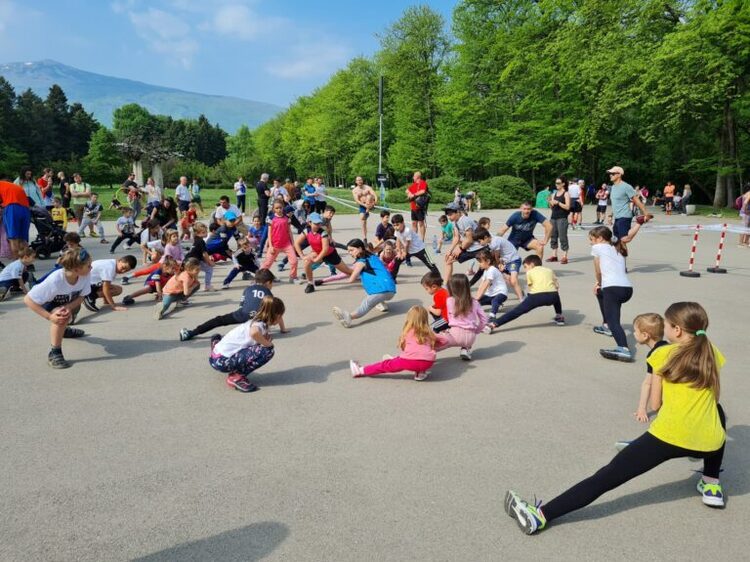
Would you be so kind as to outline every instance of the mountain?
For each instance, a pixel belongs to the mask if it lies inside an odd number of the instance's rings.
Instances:
[[[203,113],[211,123],[217,123],[231,134],[244,124],[252,128],[268,120],[283,109],[279,106],[235,97],[201,94],[88,72],[50,60],[37,62],[0,64],[0,73],[14,88],[18,94],[30,88],[44,99],[50,86],[57,84],[64,90],[70,103],[79,102],[103,124],[111,126],[113,110],[125,104],[137,103],[155,114],[169,115],[175,118],[196,118]]]

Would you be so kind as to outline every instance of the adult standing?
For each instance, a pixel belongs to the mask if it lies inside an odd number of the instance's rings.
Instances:
[[[247,189],[246,185],[242,176],[240,176],[237,181],[234,185],[234,191],[236,196],[236,200],[237,206],[244,215],[246,206],[246,193]]]
[[[552,193],[549,186],[545,186],[542,190],[540,190],[536,197],[535,206],[538,209],[545,208],[549,208],[549,198]]]
[[[133,220],[136,221],[141,210],[141,193],[135,180],[136,174],[132,172],[129,173],[127,178],[121,185],[121,190],[126,197],[129,206],[133,211]]]
[[[544,247],[548,242],[550,238],[552,230],[552,225],[550,221],[538,211],[534,209],[532,201],[528,200],[523,202],[519,210],[512,214],[498,232],[498,236],[504,236],[506,232],[510,231],[508,239],[515,247],[534,252],[541,258],[543,257]],[[534,238],[534,230],[536,225],[541,223],[544,229],[544,237],[541,241]]]
[[[582,198],[584,194],[582,187],[577,181],[573,181],[568,186],[568,192],[570,200],[570,215],[573,229],[579,228],[582,221]]]
[[[54,205],[53,178],[53,172],[51,168],[44,168],[43,175],[38,178],[37,183],[41,193],[44,208],[48,211],[50,211]]]
[[[320,214],[324,213],[327,204],[326,201],[327,192],[326,191],[326,186],[323,178],[316,178],[314,183],[315,187],[315,197],[316,201],[315,206],[316,211]]]
[[[644,217],[644,222],[651,219],[640,197],[633,187],[622,179],[624,176],[624,169],[619,166],[614,166],[607,171],[612,182],[612,187],[610,191],[610,198],[612,205],[613,219],[614,217],[613,232],[615,238],[620,239],[626,237],[631,227],[633,216],[633,212],[630,205],[633,204],[641,211]]]
[[[141,191],[146,194],[147,200],[147,206],[153,203],[159,203],[163,200],[163,196],[161,187],[157,185],[152,177],[148,177],[146,183],[146,187]]]
[[[690,184],[685,184],[683,190],[680,208],[680,212],[683,216],[687,214],[687,206],[692,196],[692,190]]]
[[[74,216],[71,207],[71,196],[69,187],[69,183],[64,172],[60,171],[57,175],[58,181],[57,180],[58,191],[63,207],[66,210],[69,220]]]
[[[74,182],[69,185],[72,203],[76,220],[79,225],[81,224],[83,216],[85,204],[89,201],[92,192],[89,184],[84,182],[83,181],[80,173],[74,173],[73,178]]]
[[[273,186],[271,190],[271,200],[281,199],[287,204],[291,203],[291,198],[289,193],[285,185],[282,185],[280,179],[273,179]]]
[[[188,184],[188,180],[186,176],[181,176],[177,188],[176,186],[175,196],[177,200],[178,209],[182,217],[188,211],[191,200],[191,193]]]
[[[407,198],[410,202],[412,226],[413,231],[418,233],[420,237],[424,240],[426,235],[426,228],[425,221],[428,209],[429,198],[427,182],[423,179],[420,171],[415,171],[413,175],[413,183],[407,188],[406,193]]]
[[[552,252],[552,256],[545,261],[549,262],[557,262],[558,240],[562,250],[561,264],[567,264],[569,247],[568,236],[568,217],[572,208],[572,199],[569,193],[569,188],[565,176],[560,176],[555,180],[556,190],[550,198],[549,202],[551,210],[551,215],[550,220],[552,224],[552,230],[550,239]]]
[[[31,216],[29,199],[24,189],[17,184],[6,181],[4,176],[0,175],[0,204],[2,208],[2,220],[6,233],[13,259],[17,259],[20,251],[28,245]]]
[[[261,224],[265,228],[268,211],[270,197],[271,193],[268,185],[269,173],[262,173],[259,180],[256,184],[256,190],[258,209],[258,214],[260,218]]]
[[[362,231],[364,241],[367,241],[367,221],[371,210],[377,202],[378,198],[372,187],[364,183],[364,179],[360,176],[355,177],[355,184],[352,192],[352,196],[356,204],[358,205]]]
[[[205,212],[203,206],[202,207],[201,189],[197,178],[193,178],[192,183],[190,189],[191,197],[191,201],[200,209],[201,215]]]
[[[20,172],[14,183],[22,187],[27,196],[31,202],[31,204],[42,208],[44,207],[42,194],[40,189],[33,177],[33,173],[31,167],[23,167]]]

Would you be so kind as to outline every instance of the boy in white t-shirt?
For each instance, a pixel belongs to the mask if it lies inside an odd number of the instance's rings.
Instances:
[[[400,214],[396,214],[390,219],[395,231],[397,257],[395,261],[395,266],[392,272],[394,279],[397,277],[400,265],[410,257],[416,257],[421,261],[432,271],[439,274],[437,267],[431,261],[426,252],[425,244],[417,232],[406,226],[403,216]]]
[[[136,266],[137,262],[136,258],[131,255],[126,255],[116,260],[114,259],[97,260],[92,262],[90,278],[91,288],[90,293],[84,298],[83,303],[86,308],[93,312],[98,312],[99,308],[96,303],[97,298],[103,298],[106,304],[110,306],[113,311],[126,311],[128,308],[116,304],[113,297],[119,296],[122,292],[122,286],[113,284],[117,275],[128,272]]]
[[[28,269],[33,263],[36,258],[36,253],[34,249],[27,247],[19,253],[19,259],[8,264],[0,273],[0,301],[4,300],[11,294],[11,290],[19,290],[25,294],[28,292],[27,286],[30,276]]]

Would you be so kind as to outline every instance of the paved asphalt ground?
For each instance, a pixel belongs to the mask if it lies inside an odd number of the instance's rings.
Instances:
[[[631,247],[630,269],[636,295],[622,310],[629,335],[631,318],[642,311],[662,311],[674,300],[697,300],[707,308],[711,321],[709,335],[727,356],[721,400],[730,418],[723,482],[730,501],[723,512],[704,507],[694,489],[697,464],[675,459],[603,497],[589,507],[560,520],[536,537],[526,537],[503,512],[502,497],[509,487],[528,497],[550,498],[610,461],[615,440],[637,436],[646,428],[632,419],[645,368],[642,348],[634,365],[600,359],[597,349],[612,343],[590,330],[601,319],[592,292],[592,263],[584,233],[574,232],[570,265],[556,265],[568,326],[553,326],[551,309],[534,311],[492,336],[480,335],[470,364],[459,360],[457,349],[442,353],[427,382],[415,383],[407,375],[354,380],[349,376],[348,359],[372,362],[392,352],[408,307],[429,300],[418,283],[425,267],[404,268],[390,313],[374,312],[347,331],[333,320],[332,305],[353,309],[364,295],[360,286],[331,285],[306,296],[297,285],[279,284],[273,291],[286,302],[290,334],[276,337],[276,358],[252,378],[262,389],[248,396],[229,389],[208,364],[208,338],[179,343],[177,330],[236,308],[244,283],[237,281],[231,290],[195,297],[194,305],[157,324],[150,303],[142,302],[122,313],[82,311],[79,326],[90,334],[85,339],[65,342],[65,355],[75,366],[56,372],[46,366],[48,326],[16,298],[0,304],[3,350],[0,377],[0,560],[522,560],[665,560],[748,559],[750,510],[750,384],[746,375],[750,250],[738,248],[731,234],[724,255],[729,274],[687,279],[677,273],[687,265],[691,232],[649,233],[645,228]],[[714,256],[718,233],[704,234],[696,267],[703,272]],[[336,218],[337,239],[344,241],[358,233],[356,216]],[[97,259],[107,257],[106,247],[86,238]],[[687,223],[686,217],[658,217],[657,224]],[[495,230],[508,211],[489,212]],[[52,264],[37,261],[40,271]]]

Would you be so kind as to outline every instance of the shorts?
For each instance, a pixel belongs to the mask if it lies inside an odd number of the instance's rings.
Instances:
[[[631,227],[632,217],[624,217],[622,218],[615,218],[613,226],[613,233],[616,238],[619,239],[627,235]]]
[[[530,243],[536,240],[536,238],[532,236],[530,237],[521,239],[509,238],[509,240],[517,249],[520,248],[524,250],[529,251],[529,247],[528,247]]]
[[[103,282],[99,282],[99,283],[91,285],[91,293],[90,293],[93,297],[97,297],[97,292],[102,288],[103,284]]]
[[[426,217],[427,209],[425,208],[419,208],[415,210],[411,210],[411,220],[414,222],[424,222]]]
[[[667,204],[673,204],[674,198],[672,197],[665,197],[664,201],[666,205]]]
[[[571,210],[572,213],[580,213],[582,210],[582,206],[580,200],[576,199],[572,201]]]
[[[20,239],[28,242],[29,238],[29,232],[31,221],[31,213],[29,208],[15,203],[12,203],[3,208],[3,221],[6,231],[6,237],[9,239]]]
[[[63,294],[55,296],[52,300],[48,302],[41,305],[47,312],[51,312],[58,307],[63,306],[68,304],[80,296],[80,292],[77,291],[71,294]]]
[[[598,208],[598,212],[605,212],[607,207],[607,205],[606,201],[604,202],[598,202],[597,206]]]
[[[503,273],[510,275],[513,273],[517,273],[521,270],[522,261],[519,257],[518,259],[512,261],[506,264],[504,270],[503,268]]]
[[[341,263],[341,258],[339,254],[335,251],[333,251],[323,258],[323,263],[328,265],[335,266]]]
[[[190,201],[180,200],[178,200],[178,207],[179,211],[184,212],[188,212],[189,208]]]
[[[370,214],[366,207],[362,205],[359,205],[359,211],[360,215],[362,215],[365,220],[369,218]]]

